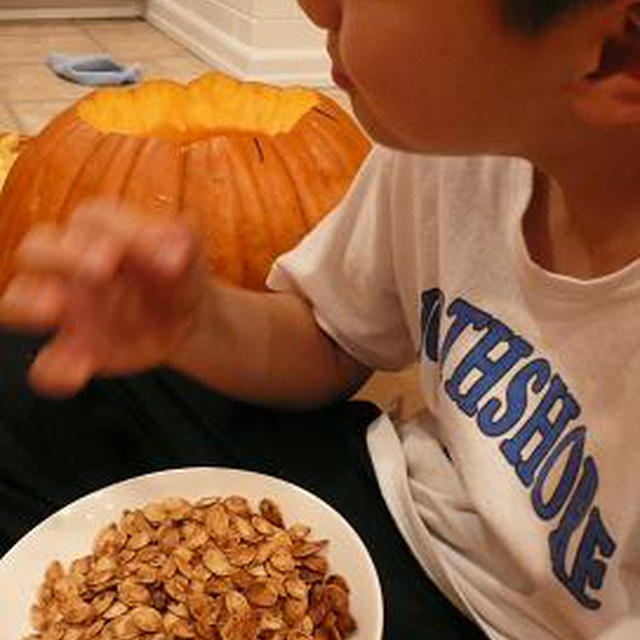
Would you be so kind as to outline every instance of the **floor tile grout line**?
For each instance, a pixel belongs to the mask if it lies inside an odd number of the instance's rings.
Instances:
[[[96,37],[87,29],[87,25],[78,25],[84,35],[86,36],[96,44],[101,52],[112,53],[108,49],[108,47],[105,47],[103,43],[99,41],[97,37]]]

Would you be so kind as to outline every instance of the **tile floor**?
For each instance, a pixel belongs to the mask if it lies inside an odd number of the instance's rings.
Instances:
[[[207,64],[142,20],[73,20],[53,22],[0,23],[0,129],[17,129],[33,135],[48,121],[68,105],[92,90],[57,78],[43,62],[49,53],[58,52],[73,54],[108,52],[121,64],[141,62],[146,77],[168,77],[183,81],[193,78],[207,70]]]
[[[62,80],[53,74],[44,63],[46,56],[54,51],[75,54],[108,52],[121,64],[142,63],[145,78],[164,77],[186,82],[209,69],[207,64],[143,20],[69,20],[54,22],[0,23],[0,130],[19,130],[27,134],[35,134],[54,116],[91,89]],[[373,400],[383,409],[389,409],[401,398],[401,417],[406,418],[423,406],[419,393],[416,367],[403,372],[391,374],[376,374],[357,396]],[[348,102],[339,91],[327,91],[345,107]]]

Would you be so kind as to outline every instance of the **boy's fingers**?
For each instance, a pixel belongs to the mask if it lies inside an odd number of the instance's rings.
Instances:
[[[169,225],[162,228],[151,228],[138,235],[132,244],[130,250],[132,258],[137,266],[160,276],[170,278],[182,274],[191,263],[195,256],[195,244],[190,234],[186,228],[176,225]]]
[[[85,386],[96,372],[94,359],[90,351],[79,342],[68,336],[58,335],[49,343],[42,348],[29,370],[29,380],[34,389],[43,394],[58,397],[67,397],[75,394]]]
[[[20,274],[11,281],[0,298],[0,321],[10,326],[32,329],[45,329],[53,327],[59,324],[67,304],[67,288],[59,278],[48,276],[40,276],[32,274]]]
[[[126,240],[132,240],[148,222],[138,216],[133,215],[122,210],[120,206],[114,202],[102,200],[92,200],[80,204],[71,215],[69,222],[70,226],[77,226],[101,235],[105,233]]]
[[[142,234],[149,233],[156,233],[173,232],[180,229],[186,230],[185,226],[174,219],[145,216],[123,209],[117,204],[107,201],[96,200],[82,203],[72,214],[70,220],[70,226],[77,226],[97,235],[106,235],[119,238],[128,245]]]
[[[34,228],[23,238],[16,251],[15,260],[18,267],[36,271],[43,271],[47,270],[64,272],[72,268],[67,251],[61,252],[59,245],[61,237],[61,231],[53,224],[41,224]]]
[[[18,267],[28,272],[47,272],[71,277],[78,276],[91,280],[104,280],[111,276],[116,269],[124,251],[124,247],[119,239],[96,235],[81,227],[75,226],[60,228],[50,225],[41,225],[25,236],[16,253],[16,262]]]
[[[107,260],[108,252],[118,246],[122,253],[122,258],[148,273],[164,276],[173,276],[181,273],[189,263],[195,252],[195,247],[190,231],[186,225],[170,220],[152,220],[123,211],[115,205],[97,201],[93,201],[78,208],[72,217],[72,227],[83,229],[90,237],[103,240],[111,239],[111,248],[108,243],[95,246],[96,250],[95,254],[87,259],[88,266],[105,267],[114,265]]]
[[[97,284],[106,282],[112,278],[126,258],[127,245],[119,239],[107,236],[90,239],[78,260],[73,275],[78,278]]]

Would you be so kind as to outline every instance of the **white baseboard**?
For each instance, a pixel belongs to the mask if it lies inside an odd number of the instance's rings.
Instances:
[[[264,48],[248,45],[211,21],[205,19],[180,0],[148,0],[147,5],[146,17],[149,22],[169,35],[215,67],[245,80],[258,80],[275,84],[300,84],[308,86],[331,86],[328,57],[323,47],[317,45],[306,48]]]
[[[98,18],[124,18],[139,17],[144,15],[144,0],[131,0],[127,2],[116,2],[112,4],[107,1],[103,2],[99,1],[91,4],[95,6],[66,6],[67,3],[61,2],[60,6],[18,7],[0,7],[0,21],[33,20],[91,19]]]

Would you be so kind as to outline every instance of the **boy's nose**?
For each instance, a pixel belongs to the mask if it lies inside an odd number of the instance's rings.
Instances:
[[[320,28],[333,31],[339,29],[341,18],[341,0],[298,0],[299,5],[311,20]]]

